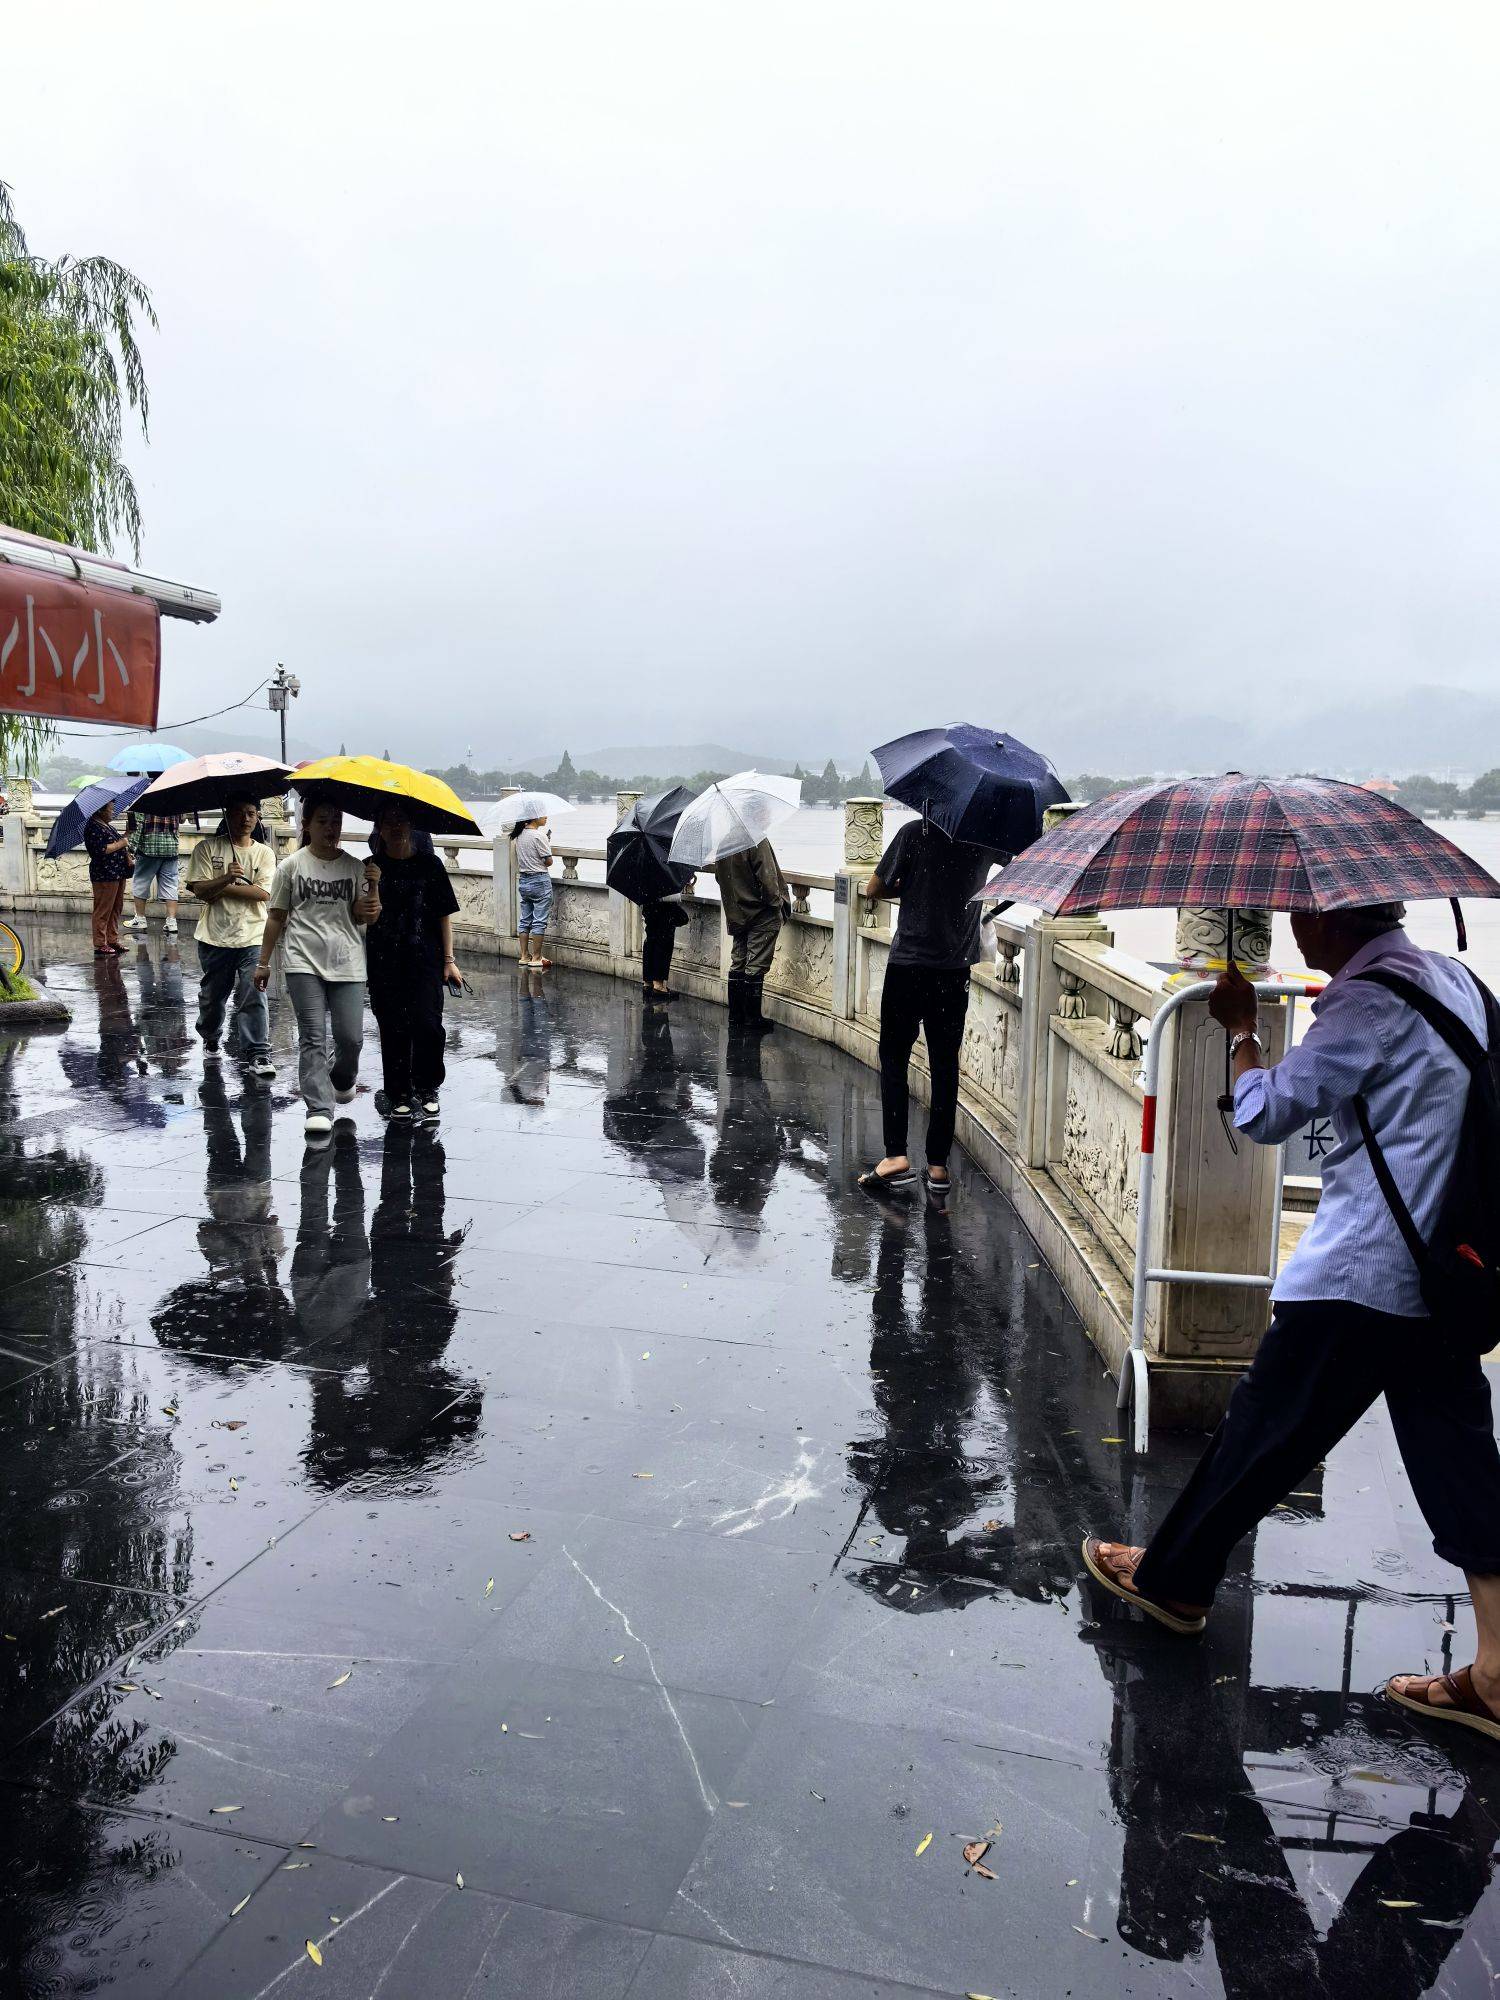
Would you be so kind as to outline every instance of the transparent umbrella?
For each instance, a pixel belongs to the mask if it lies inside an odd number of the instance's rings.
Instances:
[[[558,795],[542,790],[519,791],[502,800],[493,820],[498,827],[505,828],[538,818],[548,818],[575,810],[574,804]]]
[[[753,849],[776,827],[799,809],[801,802],[801,779],[747,770],[712,784],[683,810],[670,846],[670,860],[697,870],[737,853]]]

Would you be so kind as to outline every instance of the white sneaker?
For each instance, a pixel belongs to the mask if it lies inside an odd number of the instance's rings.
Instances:
[[[274,1062],[267,1058],[254,1061],[249,1065],[251,1074],[259,1078],[273,1078],[277,1075]]]
[[[342,1104],[354,1101],[357,1094],[357,1085],[352,1084],[345,1088],[335,1087],[334,1094],[337,1102]]]
[[[176,919],[168,917],[163,927],[164,934],[169,935],[176,935],[178,931],[178,925]],[[145,928],[144,922],[141,927]]]
[[[307,1117],[305,1125],[305,1135],[310,1139],[326,1138],[332,1131],[332,1119],[326,1115],[314,1113]]]
[[[139,916],[133,916],[126,927],[133,932],[145,932],[148,927],[146,919]]]
[[[411,1106],[405,1103],[400,1103],[391,1107],[389,1115],[393,1119],[410,1119],[412,1115]]]
[[[435,1096],[421,1102],[421,1110],[424,1118],[435,1121],[439,1118],[440,1112],[439,1101]]]

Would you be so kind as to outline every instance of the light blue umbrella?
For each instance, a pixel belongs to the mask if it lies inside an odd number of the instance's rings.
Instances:
[[[191,753],[166,743],[142,742],[127,747],[110,759],[106,767],[109,771],[131,774],[147,774],[154,776],[180,763],[190,760]]]
[[[85,788],[58,813],[44,851],[47,857],[56,858],[82,844],[86,823],[102,805],[112,800],[119,810],[127,810],[148,786],[151,777],[144,775],[99,781]]]

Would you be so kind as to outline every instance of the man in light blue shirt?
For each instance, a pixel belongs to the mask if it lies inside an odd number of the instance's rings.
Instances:
[[[1293,934],[1306,964],[1331,975],[1306,1038],[1272,1069],[1263,1063],[1254,990],[1234,967],[1220,977],[1209,1008],[1231,1038],[1235,1126],[1258,1142],[1278,1145],[1314,1116],[1331,1120],[1338,1143],[1325,1158],[1318,1214],[1274,1284],[1272,1322],[1204,1457],[1146,1550],[1088,1538],[1083,1556],[1096,1581],[1177,1632],[1201,1631],[1235,1543],[1318,1464],[1380,1394],[1385,1393],[1399,1449],[1438,1553],[1466,1571],[1479,1631],[1475,1665],[1448,1676],[1394,1676],[1386,1691],[1398,1704],[1500,1739],[1500,1463],[1483,1363],[1428,1319],[1415,1264],[1375,1176],[1353,1104],[1361,1096],[1394,1180],[1424,1241],[1430,1237],[1454,1162],[1470,1081],[1468,1068],[1406,999],[1362,974],[1400,974],[1443,1005],[1483,1042],[1488,1023],[1478,983],[1456,963],[1414,946],[1401,929],[1402,905],[1292,915]]]

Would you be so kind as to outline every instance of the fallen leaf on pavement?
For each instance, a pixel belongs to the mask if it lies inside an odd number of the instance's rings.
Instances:
[[[310,1868],[312,1864],[307,1861],[282,1863],[282,1872],[291,1872]]]
[[[330,1691],[343,1685],[348,1682],[352,1674],[352,1667],[334,1680],[336,1681],[328,1684]]]
[[[494,1587],[495,1580],[492,1576],[487,1582],[483,1595],[487,1598],[492,1595]]]
[[[1079,1934],[1093,1941],[1104,1941],[1098,1935],[1076,1924],[1071,1927]]]
[[[930,1831],[921,1840],[914,1851],[916,1857],[920,1857],[931,1844],[934,1836]]]
[[[247,1894],[239,1903],[234,1906],[230,1913],[231,1918],[238,1916],[248,1904],[251,1899],[253,1892]]]
[[[456,1885],[461,1891],[464,1887],[464,1878],[461,1872],[458,1872],[455,1877]]]
[[[625,1655],[621,1654],[622,1655],[614,1656],[612,1664],[619,1664],[624,1661]]]
[[[1407,1899],[1395,1899],[1381,1898],[1381,1902],[1384,1907],[1396,1909],[1406,1909],[1419,1907],[1418,1901]]]
[[[66,1608],[65,1604],[53,1608],[39,1615],[38,1623],[45,1622],[61,1614]]]
[[[211,1808],[211,1814],[226,1815],[235,1813],[243,1809],[242,1805],[236,1804],[220,1805]]]
[[[987,1519],[982,1525],[984,1531],[989,1532],[993,1532],[999,1530],[1003,1524],[999,1519]]]
[[[528,1541],[531,1539],[530,1531],[510,1531],[509,1536],[509,1540],[514,1543],[520,1543]]]
[[[636,1472],[631,1476],[636,1479],[649,1479],[654,1478],[654,1473],[650,1472]]]
[[[1221,1837],[1210,1834],[1189,1831],[1185,1833],[1185,1837],[1206,1844],[1223,1844]]]
[[[311,1940],[306,1940],[305,1945],[306,1954],[316,1966],[321,1966],[323,1962],[323,1955],[317,1944]]]
[[[971,1867],[983,1860],[991,1844],[988,1839],[970,1841],[962,1849],[964,1861]]]
[[[975,1863],[973,1872],[984,1879],[992,1881],[997,1879],[993,1871],[981,1863]]]

